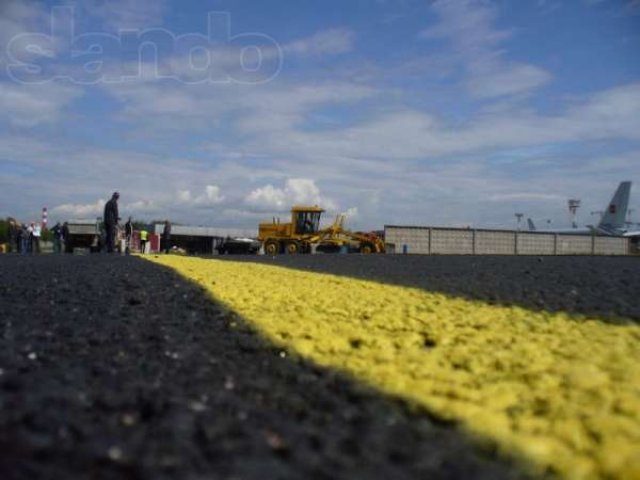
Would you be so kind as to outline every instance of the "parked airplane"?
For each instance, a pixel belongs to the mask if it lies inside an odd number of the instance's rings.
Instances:
[[[594,233],[615,236],[620,236],[631,237],[640,236],[640,230],[636,231],[630,231],[627,224],[626,219],[630,195],[631,185],[631,181],[625,181],[620,183],[616,191],[608,205],[598,225],[594,226],[588,226],[582,229],[544,230],[548,232],[569,233]],[[529,231],[537,231],[534,223],[530,218],[527,219]]]

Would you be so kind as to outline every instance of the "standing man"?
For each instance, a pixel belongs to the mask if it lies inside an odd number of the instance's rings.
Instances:
[[[131,242],[133,231],[132,218],[130,215],[125,225],[125,238],[126,244],[125,249],[125,253],[129,255],[131,247]]]
[[[8,246],[9,248],[8,252],[14,252],[14,251],[19,253],[19,245],[16,249],[16,245],[18,244],[18,227],[14,218],[9,218],[8,232],[9,240]]]
[[[42,231],[42,229],[40,223],[34,223],[33,226],[33,253],[35,253],[39,254],[40,252],[40,242]]]
[[[113,253],[114,249],[114,243],[117,225],[119,219],[117,202],[119,198],[119,192],[114,192],[111,199],[105,204],[104,213],[104,221],[106,233],[106,243],[107,253]]]
[[[58,221],[51,230],[53,237],[53,249],[54,253],[61,253],[62,249],[62,227]]]
[[[17,240],[18,248],[18,253],[25,254],[27,253],[27,228],[25,224],[20,225],[18,228]]]
[[[33,234],[34,230],[35,222],[31,222],[26,228],[26,232],[27,244],[26,253],[30,253],[29,254],[33,253],[33,245],[34,241]]]
[[[71,246],[70,239],[70,234],[69,229],[68,222],[65,221],[62,226],[61,231],[61,237],[63,250],[61,250],[65,253],[72,253],[72,250],[71,252],[69,251]]]
[[[163,240],[165,254],[168,254],[171,247],[170,243],[171,239],[171,225],[170,223],[167,219],[164,224],[164,227],[162,237],[162,242]]]
[[[140,231],[140,252],[141,254],[145,254],[146,246],[148,235],[148,234],[147,230],[143,227]]]

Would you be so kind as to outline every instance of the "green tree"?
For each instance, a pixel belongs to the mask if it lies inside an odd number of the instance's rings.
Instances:
[[[49,228],[45,229],[43,229],[41,233],[41,240],[44,241],[49,242],[53,240],[53,234]]]

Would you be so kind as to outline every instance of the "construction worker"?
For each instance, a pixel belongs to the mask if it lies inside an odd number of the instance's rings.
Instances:
[[[143,228],[140,232],[140,251],[143,255],[145,252],[145,250],[148,236],[148,232]]]

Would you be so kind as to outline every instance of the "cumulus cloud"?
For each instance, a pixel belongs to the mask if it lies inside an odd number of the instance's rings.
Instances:
[[[294,205],[317,205],[329,210],[335,209],[335,201],[324,197],[320,194],[320,190],[312,179],[300,178],[287,179],[283,188],[277,188],[270,184],[258,188],[252,191],[246,196],[244,201],[246,205],[252,208],[263,211],[275,211],[282,212],[287,211]]]
[[[510,61],[506,59],[505,51],[499,48],[502,42],[511,37],[512,32],[508,30],[500,30],[494,27],[497,17],[497,9],[490,4],[477,0],[462,0],[458,1],[438,0],[432,6],[440,21],[435,25],[422,31],[419,35],[426,40],[443,39],[449,42],[453,47],[451,55],[463,65],[467,72],[466,86],[471,95],[481,98],[491,98],[525,93],[547,84],[553,78],[549,72],[538,66]]]
[[[93,203],[81,204],[76,204],[70,203],[59,205],[51,209],[51,213],[55,215],[71,219],[94,219],[102,216],[104,207],[106,200],[102,199],[99,199]]]
[[[358,208],[356,207],[351,207],[342,213],[348,218],[346,219],[352,219],[357,217],[359,213]]]
[[[162,24],[162,19],[164,14],[167,10],[167,2],[163,0],[84,0],[81,4],[87,14],[102,19],[107,27],[116,31],[123,29],[140,29],[156,27]]]
[[[82,90],[78,88],[54,83],[48,83],[44,85],[26,85],[0,82],[0,118],[16,126],[30,127],[44,123],[50,123],[56,121],[69,103],[82,94]]]
[[[199,206],[212,206],[220,203],[224,200],[224,196],[222,195],[218,186],[212,185],[206,185],[204,193],[196,198],[194,203]]]
[[[551,74],[543,69],[532,65],[512,63],[508,65],[504,65],[495,60],[484,59],[472,63],[470,69],[472,76],[467,82],[467,86],[471,94],[476,97],[483,98],[497,97],[517,94],[530,91],[547,83],[551,80]]]
[[[506,193],[496,194],[489,196],[489,200],[493,202],[516,201],[561,201],[564,197],[554,194],[541,193],[531,192],[516,192],[514,193]]]
[[[354,33],[350,30],[342,28],[334,28],[318,32],[309,37],[297,40],[283,46],[283,51],[286,53],[300,55],[310,55],[314,56],[321,55],[331,55],[347,53],[351,51],[353,47]]]
[[[552,143],[612,139],[640,140],[640,129],[635,127],[640,124],[640,83],[615,88],[583,98],[581,102],[567,106],[564,112],[553,116],[540,115],[527,111],[508,111],[478,115],[466,123],[453,128],[435,116],[414,110],[408,110],[385,113],[349,128],[318,132],[288,131],[270,137],[272,151],[281,154],[288,153],[311,158],[398,159],[425,159],[443,156]]]
[[[199,195],[194,196],[190,190],[179,190],[176,194],[176,200],[181,204],[186,206],[205,207],[213,206],[219,204],[225,200],[225,198],[221,193],[220,187],[215,185],[206,185],[203,193]]]
[[[41,4],[34,2],[25,2],[17,0],[1,0],[0,5],[0,66],[3,66],[6,61],[6,47],[13,38],[26,32],[47,31],[50,29],[50,17],[48,12]]]

